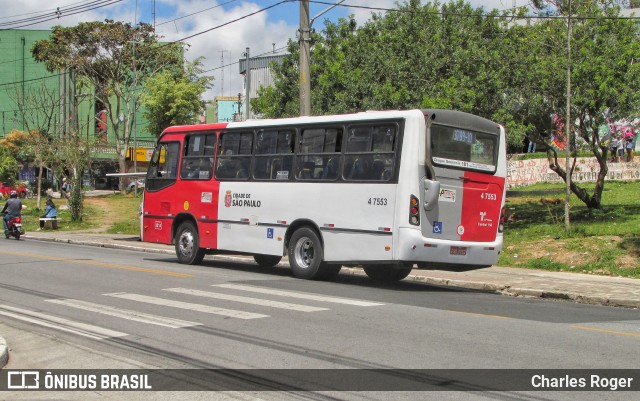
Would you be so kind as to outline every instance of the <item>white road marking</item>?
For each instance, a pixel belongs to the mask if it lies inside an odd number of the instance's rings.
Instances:
[[[354,299],[342,298],[313,294],[282,290],[238,284],[221,284],[212,286],[216,287],[225,288],[271,295],[294,298],[311,300],[323,302],[360,306],[380,306],[385,304],[375,302],[358,300]]]
[[[169,288],[164,291],[168,291],[197,296],[231,301],[250,304],[270,307],[305,312],[315,312],[328,310],[328,308],[323,308],[275,301],[248,297],[203,291],[193,289],[179,288]]]
[[[101,327],[49,315],[42,313],[0,304],[0,314],[20,320],[46,327],[68,332],[98,340],[110,338],[127,336],[127,333],[120,332]]]
[[[112,294],[104,294],[104,295],[141,302],[146,303],[183,309],[212,314],[220,315],[234,318],[245,319],[252,319],[269,317],[269,315],[260,314],[221,308],[206,305],[176,301],[160,298],[136,294],[124,293],[114,293]]]
[[[173,328],[180,328],[201,325],[201,323],[187,321],[159,316],[131,310],[117,308],[105,305],[97,304],[75,299],[51,299],[45,301],[49,302],[102,314],[139,322]]]

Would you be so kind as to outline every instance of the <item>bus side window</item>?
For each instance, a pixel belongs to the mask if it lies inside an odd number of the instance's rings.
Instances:
[[[253,178],[259,180],[289,180],[291,177],[291,170],[296,134],[295,130],[289,129],[279,129],[274,128],[257,131],[255,139],[253,174]]]
[[[296,179],[301,180],[337,180],[339,175],[340,146],[342,141],[342,134],[343,130],[340,126],[336,128],[309,128],[302,131],[300,141],[296,162]]]
[[[251,165],[251,158],[253,139],[253,132],[224,132],[220,136],[215,174],[216,179],[225,180],[244,180],[248,179]]]
[[[379,125],[361,125],[349,127],[349,133],[346,139],[346,146],[344,160],[344,167],[343,176],[345,180],[362,181],[390,181],[394,175],[394,165],[397,135],[397,126],[389,124],[381,124]]]

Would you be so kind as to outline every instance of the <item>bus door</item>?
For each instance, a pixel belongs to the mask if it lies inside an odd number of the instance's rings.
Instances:
[[[181,144],[178,140],[168,141],[158,144],[152,156],[146,178],[145,185],[145,192],[143,198],[141,237],[145,242],[150,242],[170,244],[172,240],[171,235],[172,222],[176,212],[172,195],[178,178],[178,166]]]
[[[423,184],[425,196],[431,190],[437,190],[437,194],[431,194],[432,202],[425,206],[426,220],[422,225],[423,236],[436,239],[477,242],[493,242],[496,238],[499,222],[505,183],[505,177],[495,176],[500,136],[500,131],[497,126],[494,133],[489,133],[433,124],[430,129],[431,145],[431,170],[435,176],[432,181],[425,179]],[[435,180],[439,185],[429,185]]]

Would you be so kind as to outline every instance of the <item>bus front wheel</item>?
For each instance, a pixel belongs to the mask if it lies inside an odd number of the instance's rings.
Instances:
[[[180,224],[178,228],[175,240],[175,246],[176,254],[180,263],[192,265],[201,263],[205,255],[205,250],[199,247],[199,235],[196,227],[191,221],[187,221]]]
[[[303,227],[296,230],[293,234],[289,242],[288,251],[288,256],[291,269],[294,276],[303,279],[319,279],[326,266],[323,260],[323,250],[321,242],[315,231],[307,227]]]
[[[402,280],[408,276],[412,269],[411,267],[396,268],[392,265],[364,265],[363,268],[368,277],[376,281],[381,282],[394,282]]]

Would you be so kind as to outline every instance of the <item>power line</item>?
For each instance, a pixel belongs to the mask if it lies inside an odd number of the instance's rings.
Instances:
[[[181,42],[194,37],[214,30],[229,25],[233,23],[244,19],[280,5],[287,2],[294,1],[292,0],[282,0],[280,2],[235,19],[211,28],[188,36],[174,41],[164,43],[162,46],[167,46]],[[60,74],[43,77],[30,79],[31,80],[24,80],[7,83],[0,84],[0,88],[2,86],[16,85],[25,82],[29,82],[38,80],[43,79],[47,79],[56,76],[63,75],[61,74]],[[123,1],[121,0],[115,0],[118,1]]]
[[[231,24],[239,21],[268,10],[288,2],[297,1],[295,0],[282,0],[282,1],[243,16],[208,29],[185,37],[184,38],[178,39],[172,42],[168,42],[166,45],[184,41],[203,34],[220,28]]]
[[[224,3],[211,7],[194,12],[193,13],[182,16],[169,20],[158,23],[157,26],[159,26],[163,25],[183,19],[197,14],[217,8],[218,8],[236,1],[238,0],[231,0]]]
[[[356,5],[341,3],[336,3],[319,0],[310,0],[311,3],[367,10],[377,11],[418,14],[424,14],[446,16],[478,17],[478,14],[468,13],[459,13],[436,11],[430,11],[402,9],[398,9],[379,7]],[[536,15],[523,15],[515,14],[491,15],[485,14],[480,17],[500,18],[511,19],[531,19],[564,20],[569,18],[568,16]],[[618,20],[640,20],[640,16],[631,16],[627,17],[618,15],[619,16],[597,16],[593,17],[587,16],[571,16],[571,20],[597,20],[601,19]]]
[[[66,8],[58,8],[54,11],[47,12],[38,16],[12,21],[2,22],[1,21],[0,26],[11,26],[8,28],[1,28],[4,30],[20,28],[58,19],[72,15],[74,15],[112,5],[123,1],[125,0],[95,0],[87,3],[83,3],[79,6],[74,6]]]
[[[55,11],[61,8],[72,6],[73,6],[77,4],[85,3],[85,1],[78,1],[80,2],[73,3],[66,6],[58,7],[54,9],[52,9],[37,11],[26,13],[19,14],[11,16],[6,16],[0,17],[0,20],[6,19],[28,15],[39,14],[37,13],[44,12]]]
[[[203,74],[209,72],[218,70],[224,68],[239,64],[240,62],[241,61],[237,61],[228,64],[216,67],[200,72],[199,74]],[[251,57],[251,58],[255,58],[274,53],[287,48],[287,46],[283,46],[283,47],[273,50],[262,53]]]

